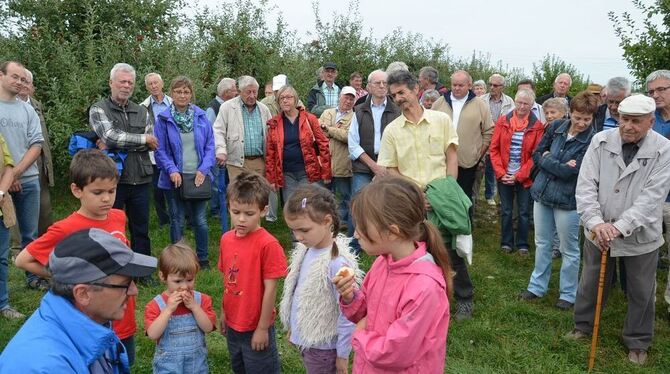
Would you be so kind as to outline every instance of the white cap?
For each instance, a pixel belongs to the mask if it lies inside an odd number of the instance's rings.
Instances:
[[[346,86],[341,89],[341,95],[348,94],[352,94],[350,95],[356,96],[356,91],[353,87],[349,86]]]
[[[618,107],[618,113],[625,115],[631,115],[636,116],[649,114],[655,111],[656,107],[654,99],[644,95],[639,94],[635,94],[628,97],[621,101]]]
[[[277,91],[278,90],[284,86],[287,85],[287,76],[283,74],[279,74],[279,75],[273,77],[272,83],[272,87],[273,91]]]

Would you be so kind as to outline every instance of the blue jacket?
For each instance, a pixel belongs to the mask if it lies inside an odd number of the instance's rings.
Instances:
[[[530,190],[532,198],[536,201],[553,208],[568,210],[576,210],[575,192],[579,170],[585,153],[595,132],[594,126],[590,126],[567,142],[567,135],[572,121],[560,119],[552,122],[546,130],[542,139],[533,153],[533,160],[540,169]],[[565,164],[572,159],[576,160],[576,167],[571,167]],[[545,151],[550,151],[546,156],[542,156]]]
[[[0,356],[0,374],[27,373],[77,373],[88,374],[91,370],[90,366],[101,358],[106,351],[116,360],[111,360],[114,374],[129,373],[128,358],[119,340],[109,326],[99,324],[75,308],[73,304],[64,298],[49,292],[42,299],[40,306],[26,322],[8,344]]]
[[[158,183],[159,188],[168,190],[175,188],[170,179],[170,174],[176,172],[182,172],[183,162],[183,157],[182,144],[179,130],[169,108],[158,115],[154,130],[155,135],[158,140],[158,147],[155,152],[156,165],[160,169],[160,173]],[[195,105],[191,105],[194,111],[194,140],[199,161],[198,170],[212,179],[211,169],[215,161],[215,147],[212,126],[208,120],[204,111]]]

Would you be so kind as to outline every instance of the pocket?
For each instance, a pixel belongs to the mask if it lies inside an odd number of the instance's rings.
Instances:
[[[443,136],[437,136],[433,134],[429,134],[429,154],[432,155],[441,155],[445,153],[445,149],[444,138]]]

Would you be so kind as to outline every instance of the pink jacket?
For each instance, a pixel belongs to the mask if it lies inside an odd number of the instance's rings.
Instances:
[[[355,292],[354,300],[349,304],[340,303],[341,310],[349,320],[355,323],[367,316],[367,324],[365,330],[355,330],[352,339],[352,344],[355,354],[352,373],[443,373],[445,362],[447,337],[450,315],[445,281],[440,267],[436,265],[431,255],[426,252],[425,242],[417,242],[418,248],[411,255],[395,263],[390,255],[382,255],[377,258],[365,278],[361,290]]]

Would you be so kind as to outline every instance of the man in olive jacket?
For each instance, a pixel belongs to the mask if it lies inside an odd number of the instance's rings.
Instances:
[[[577,210],[585,229],[584,262],[574,308],[575,329],[566,337],[579,338],[588,336],[593,328],[600,264],[601,252],[609,250],[605,279],[610,279],[616,257],[622,258],[628,275],[627,282],[628,309],[623,331],[623,342],[629,351],[629,361],[642,365],[646,360],[654,331],[656,269],[658,258],[658,249],[664,242],[662,234],[662,216],[663,202],[670,188],[670,141],[653,131],[655,103],[653,99],[642,95],[633,95],[623,100],[618,107],[620,118],[619,127],[597,133],[593,138],[583,160],[577,184],[576,193]],[[602,303],[606,302],[610,284],[606,281]]]

